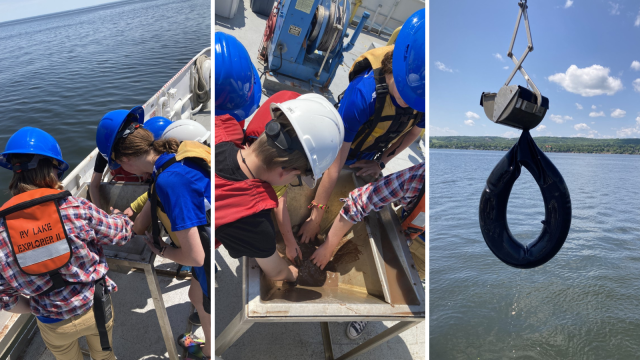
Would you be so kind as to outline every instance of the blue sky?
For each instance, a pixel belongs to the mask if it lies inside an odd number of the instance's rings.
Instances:
[[[549,98],[550,108],[540,126],[531,132],[533,136],[574,136],[598,138],[640,138],[640,1],[634,0],[607,1],[603,0],[530,0],[528,11],[534,48],[522,65],[543,95]],[[470,0],[430,1],[430,136],[462,135],[518,137],[520,132],[515,129],[493,123],[485,115],[479,103],[482,92],[497,92],[506,80],[514,65],[506,56],[518,13],[517,0],[484,1]],[[521,22],[513,53],[519,58],[525,50],[527,43],[524,21]],[[525,80],[518,71],[510,84],[526,85]]]
[[[81,8],[93,6],[106,3],[114,2],[117,0],[0,0],[0,22],[8,21],[53,13]]]

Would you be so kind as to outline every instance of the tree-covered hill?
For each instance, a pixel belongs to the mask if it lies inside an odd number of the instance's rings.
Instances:
[[[620,154],[640,154],[640,139],[636,138],[622,139],[597,139],[570,137],[535,137],[534,140],[539,147],[546,152],[589,153]],[[429,147],[439,149],[461,149],[484,150],[509,150],[519,138],[487,137],[455,136],[429,137]]]

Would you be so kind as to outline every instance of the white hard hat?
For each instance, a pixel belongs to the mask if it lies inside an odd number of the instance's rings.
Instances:
[[[162,135],[162,139],[173,138],[177,139],[179,141],[196,141],[203,143],[209,139],[210,133],[204,126],[193,120],[186,119],[184,120],[179,120],[175,121],[165,129]]]
[[[317,181],[331,165],[338,154],[344,140],[344,127],[341,117],[338,112],[328,100],[319,94],[310,93],[302,95],[295,99],[284,102],[280,104],[272,103],[270,107],[272,117],[276,118],[273,110],[281,110],[292,125],[304,149],[312,169],[313,176],[302,176],[302,180],[309,188],[314,188]]]

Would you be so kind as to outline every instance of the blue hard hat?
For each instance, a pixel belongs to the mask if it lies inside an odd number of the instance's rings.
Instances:
[[[132,123],[137,123],[142,124],[144,121],[144,110],[142,106],[136,106],[129,111],[125,110],[117,110],[111,111],[104,115],[99,124],[96,133],[96,143],[99,151],[105,159],[107,159],[109,167],[112,169],[116,169],[121,166],[112,158],[113,146],[118,139],[118,135],[122,136],[121,132],[127,128]]]
[[[162,138],[163,133],[168,126],[172,124],[172,121],[164,117],[158,116],[146,120],[143,127],[152,133],[154,137],[154,140],[158,140]]]
[[[412,108],[421,112],[425,112],[425,93],[426,89],[425,78],[425,8],[417,11],[409,17],[402,27],[398,35],[393,52],[393,76],[396,87],[402,99]]]
[[[49,134],[41,129],[30,127],[24,127],[13,134],[9,139],[5,147],[4,152],[0,154],[0,166],[10,170],[12,170],[10,158],[10,154],[29,154],[45,156],[56,160],[60,178],[69,167],[68,163],[63,160],[61,150],[56,140]]]
[[[215,115],[231,115],[238,121],[242,121],[254,113],[259,106],[262,93],[259,75],[245,47],[233,36],[222,32],[215,32]]]

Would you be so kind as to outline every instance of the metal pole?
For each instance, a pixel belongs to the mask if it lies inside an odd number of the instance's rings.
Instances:
[[[321,324],[320,322],[322,335],[325,355],[325,360],[334,360],[334,357],[330,332],[329,325],[327,322],[322,322]]]
[[[341,52],[348,52],[354,47],[356,42],[367,19],[369,18],[370,14],[366,11],[364,11],[363,16],[362,14],[361,20],[354,32],[351,36],[351,38],[348,44],[344,46],[343,47],[343,51]]]
[[[355,14],[359,7],[362,3],[362,0],[355,0],[355,1],[352,6],[352,13],[350,17],[348,25],[350,26]]]
[[[529,48],[527,48],[521,57],[522,58],[518,61],[513,54],[511,54],[510,58],[514,61],[515,65],[514,68],[511,72],[504,86],[508,86],[510,82],[514,76],[517,70],[521,68],[522,63],[530,51],[529,52]]]
[[[399,1],[396,1],[391,11],[387,17],[384,23],[380,28],[378,35],[381,35],[381,32],[383,29],[387,24],[390,18],[395,11],[396,8],[399,3]]]
[[[160,289],[160,286],[153,265],[153,259],[150,265],[144,266],[145,274],[151,294],[165,343],[170,360],[177,360],[179,359],[170,324]]]
[[[375,24],[375,20],[379,12],[379,11],[382,7],[381,3],[380,5],[379,3],[378,8],[377,8],[373,18],[372,17],[371,25],[369,25],[368,29],[371,33],[372,26],[376,25]],[[364,26],[363,29],[364,31]],[[362,22],[362,19],[361,20]]]
[[[395,44],[395,42],[397,38],[398,33],[399,33],[402,27],[401,25],[400,27],[396,28],[392,34],[386,45],[391,45]]]
[[[533,90],[536,94],[538,98],[538,103],[539,107],[541,105],[542,97],[540,92],[536,85],[533,82],[524,69],[525,68],[519,67],[519,70],[527,82],[532,88]],[[515,57],[511,57],[513,58],[511,59],[515,61]]]
[[[233,320],[227,326],[221,334],[216,338],[215,343],[215,355],[220,356],[241,336],[253,325],[253,321],[251,321],[245,317],[245,309],[244,307]]]
[[[420,322],[406,321],[402,321],[387,329],[381,333],[370,339],[346,353],[338,358],[336,360],[345,360],[356,356],[368,351],[392,338],[401,333],[418,324]]]
[[[518,31],[520,20],[522,16],[522,7],[519,11],[519,12],[513,35],[512,34],[512,38],[507,55],[507,56],[511,57],[512,51],[515,41],[516,36]]]

